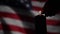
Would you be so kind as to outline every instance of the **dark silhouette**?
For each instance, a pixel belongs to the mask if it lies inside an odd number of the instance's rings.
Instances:
[[[60,2],[59,0],[48,0],[43,8],[44,11],[42,12],[46,14],[46,16],[53,16],[59,12],[60,10],[60,4],[59,6]]]
[[[35,24],[36,30],[36,34],[47,34],[46,27],[46,20],[45,16],[41,15],[42,16],[39,15],[35,17]]]

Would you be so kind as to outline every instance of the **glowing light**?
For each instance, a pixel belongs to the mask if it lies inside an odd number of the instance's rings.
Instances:
[[[43,11],[39,11],[39,14],[43,13],[41,12]]]

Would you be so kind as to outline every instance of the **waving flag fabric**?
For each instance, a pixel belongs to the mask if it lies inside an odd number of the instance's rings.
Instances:
[[[12,10],[9,6],[5,6],[1,5],[0,8],[0,17],[3,17],[4,22],[5,21],[9,28],[11,33],[12,34],[31,34],[32,30],[33,31],[31,26],[34,24],[28,23],[30,22],[22,21],[22,20],[13,9]],[[3,34],[4,32],[2,24],[2,21],[0,21],[0,33]],[[1,19],[0,18],[0,20],[1,20]],[[8,32],[7,31],[7,33],[8,33]],[[29,32],[30,32],[31,33],[29,33]],[[32,32],[32,34],[33,34],[33,33]]]
[[[25,15],[17,15],[16,11],[15,11],[12,9],[10,8],[12,7],[6,6],[1,5],[0,8],[0,17],[3,17],[4,22],[5,20],[4,24],[5,22],[8,26],[10,30],[10,33],[13,34],[34,34],[34,21],[33,23],[34,18],[32,16],[28,16],[24,14]],[[57,15],[50,17],[46,17],[47,30],[47,34],[60,34],[60,17],[59,19],[60,15],[59,14],[55,14]],[[33,11],[29,11],[35,16],[39,15],[39,11],[43,11],[43,9],[42,9],[44,6],[47,0],[38,0],[40,1],[36,0],[33,0],[31,1],[32,5],[32,9],[31,7],[30,9],[29,3],[25,3],[27,4],[25,5],[29,10],[33,9],[31,10]],[[2,25],[2,21],[0,21],[0,33],[3,34],[4,34],[3,26]],[[24,2],[22,0],[20,1]],[[0,20],[1,20],[1,19],[0,18]]]
[[[5,24],[9,24],[8,25],[11,30],[11,33],[14,34],[26,34],[26,31],[25,33],[24,28],[27,28],[29,26],[24,27],[24,25],[23,25],[21,20],[20,19],[16,14],[14,11],[14,9],[13,11],[10,7],[6,6],[0,6],[0,17],[3,17],[3,20],[7,23]],[[2,23],[1,21],[0,23],[0,30],[2,34],[3,34],[3,27],[1,27]]]

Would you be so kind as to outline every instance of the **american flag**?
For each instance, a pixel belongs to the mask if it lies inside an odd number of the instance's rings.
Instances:
[[[18,16],[20,15],[17,15],[17,11],[16,11],[9,6],[7,5],[0,5],[0,34],[34,34],[34,26],[33,28],[34,24],[31,22],[29,21],[31,20],[30,17],[27,17],[22,15]],[[27,5],[24,6],[28,7],[27,6]],[[28,2],[26,3],[27,4],[28,4]],[[25,3],[21,3],[24,4],[25,4]],[[29,6],[28,9],[29,11]],[[22,12],[22,11],[21,10],[21,12]],[[28,20],[28,18],[29,18],[29,19]],[[27,8],[26,8],[26,9],[27,9]]]
[[[5,21],[8,26],[10,30],[9,30],[11,34],[34,34],[34,28],[33,17],[31,16],[21,15],[20,16],[18,15],[17,14],[12,8],[8,6],[0,5],[0,17],[2,17],[4,21]],[[60,34],[60,25],[59,27],[60,23],[59,25],[60,19],[59,18],[60,16],[57,14],[57,15],[50,17],[46,17],[46,20],[47,24],[46,22],[47,26],[47,34]],[[33,0],[31,1],[32,5],[32,9],[30,8],[28,9],[32,11],[30,11],[33,15],[34,16],[35,16],[39,15],[39,11],[43,11],[43,9],[42,9],[44,6],[47,0],[43,0],[37,1],[38,0]],[[4,34],[3,26],[2,25],[2,21],[0,21],[0,34]],[[30,6],[28,5],[27,5],[28,7]],[[23,1],[22,0],[22,2],[23,2]],[[26,5],[25,4],[25,6],[26,6]],[[8,30],[8,29],[7,28],[7,30]],[[58,17],[58,16],[59,16],[59,17]]]

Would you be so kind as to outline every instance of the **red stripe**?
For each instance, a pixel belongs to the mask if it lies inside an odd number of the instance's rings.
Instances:
[[[55,33],[51,32],[47,32],[47,34],[60,34],[60,33],[57,33],[53,32]]]
[[[33,20],[34,18],[30,16],[22,15],[17,16],[16,14],[8,13],[4,12],[0,12],[0,18],[1,16],[9,18],[19,19],[20,17],[20,20],[31,22],[33,22]]]
[[[25,33],[24,29],[13,25],[8,25],[12,32],[13,31],[21,32]],[[0,30],[2,30],[2,27],[0,27]],[[1,25],[1,24],[0,23],[0,25]]]
[[[25,29],[27,33],[28,34],[35,34],[35,31],[31,29]]]
[[[60,26],[60,20],[46,20],[47,25],[49,25]]]
[[[45,2],[49,0],[40,0],[41,2]],[[31,0],[34,1],[39,1],[37,0]]]
[[[10,18],[19,19],[19,18],[16,14],[10,13],[2,12],[1,10],[0,15],[0,17],[6,17]]]
[[[13,25],[9,25],[9,26],[11,30],[12,31],[16,31],[26,33],[24,29],[25,28],[18,27]]]
[[[2,29],[2,25],[0,23],[0,31]]]
[[[33,6],[32,9],[37,11],[41,11],[44,10],[40,7]]]
[[[10,27],[11,31],[15,31],[25,33],[32,34],[34,31],[32,29],[22,28],[17,26],[11,25],[7,25]],[[1,28],[0,26],[0,30],[2,30],[2,26]],[[1,26],[1,23],[0,25]]]

